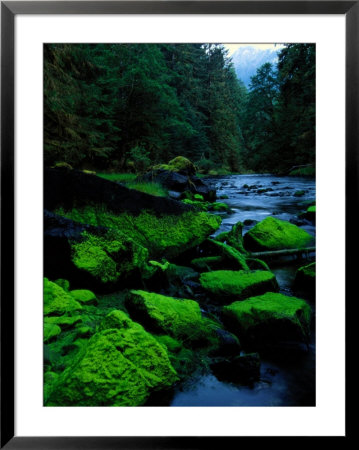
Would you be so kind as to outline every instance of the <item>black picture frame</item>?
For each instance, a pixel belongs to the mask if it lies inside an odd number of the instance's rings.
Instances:
[[[0,448],[12,449],[115,449],[201,448],[220,445],[231,447],[239,445],[239,437],[90,437],[36,437],[14,436],[14,298],[14,121],[14,17],[19,14],[336,14],[345,15],[346,21],[346,298],[350,290],[356,266],[353,262],[358,250],[354,232],[355,220],[348,215],[358,206],[358,163],[359,135],[358,130],[359,120],[359,1],[210,1],[134,1],[1,1],[1,217],[1,398],[1,433]],[[347,419],[345,439],[350,436],[350,427]],[[346,319],[346,343],[351,342]],[[346,397],[346,411],[348,412],[348,397]],[[282,438],[283,444],[290,438]]]

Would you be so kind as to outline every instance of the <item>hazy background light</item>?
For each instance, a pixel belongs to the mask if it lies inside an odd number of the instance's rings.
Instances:
[[[238,48],[243,47],[253,47],[258,50],[277,50],[277,51],[284,47],[285,46],[281,43],[235,43],[231,44],[223,44],[229,51],[229,56],[231,56]]]

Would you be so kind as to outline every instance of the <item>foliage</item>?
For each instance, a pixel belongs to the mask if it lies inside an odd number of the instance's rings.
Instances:
[[[277,67],[267,63],[260,67],[252,78],[249,90],[237,79],[231,60],[222,44],[193,44],[45,44],[44,49],[44,153],[46,165],[67,164],[77,168],[139,172],[143,172],[151,165],[161,164],[180,154],[195,162],[201,172],[215,174],[249,171],[289,172],[293,166],[315,164],[315,44],[288,44],[279,52]]]

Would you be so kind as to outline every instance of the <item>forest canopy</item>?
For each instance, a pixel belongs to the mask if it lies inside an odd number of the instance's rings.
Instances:
[[[267,63],[259,68],[248,89],[237,77],[227,51],[222,44],[45,44],[44,49],[44,153],[45,165],[50,166],[60,162],[69,163],[72,167],[128,172],[144,171],[153,164],[164,163],[179,155],[190,158],[203,173],[215,169],[227,172],[244,172],[248,171],[284,173],[294,166],[315,164],[315,44],[287,44],[279,52],[277,66]]]

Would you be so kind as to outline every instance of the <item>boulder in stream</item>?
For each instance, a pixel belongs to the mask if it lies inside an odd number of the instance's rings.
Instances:
[[[132,290],[126,298],[126,306],[132,317],[152,332],[157,333],[167,334],[185,343],[185,345],[196,345],[207,344],[210,340],[211,331],[208,327],[208,323],[202,316],[199,305],[196,301],[185,299],[178,299],[150,292],[138,290]]]
[[[257,224],[244,235],[244,245],[247,250],[254,251],[276,250],[298,248],[305,248],[315,239],[308,232],[289,222],[285,221],[269,216]]]
[[[156,182],[161,184],[166,188],[172,191],[182,192],[189,191],[194,194],[198,194],[202,196],[204,200],[213,201],[216,199],[216,191],[195,175],[196,169],[193,163],[186,158],[179,156],[172,160],[167,164],[154,165],[151,170],[139,178],[143,181]]]
[[[308,303],[301,299],[294,297],[290,297],[277,293],[268,292],[262,295],[250,298],[243,301],[237,301],[223,308],[223,319],[229,330],[239,336],[241,342],[254,348],[269,347],[280,342],[293,341],[297,340],[307,342],[310,333],[311,309]]]
[[[205,291],[218,302],[224,304],[234,299],[241,300],[252,296],[261,294],[269,291],[276,292],[279,290],[275,275],[269,271],[258,270],[254,271],[241,271],[219,270],[217,271],[205,272],[200,275],[200,282]]]

